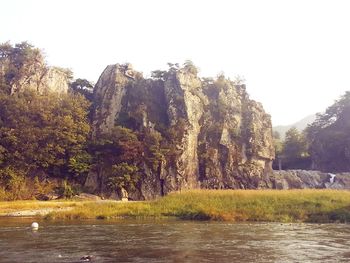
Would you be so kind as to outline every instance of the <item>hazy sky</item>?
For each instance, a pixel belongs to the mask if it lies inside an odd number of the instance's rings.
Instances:
[[[289,1],[215,0],[210,1],[182,0],[130,0],[118,1],[98,0],[94,1],[82,0],[0,0],[1,11],[0,18],[0,42],[11,41],[12,44],[26,40],[45,51],[49,64],[58,66],[71,68],[77,77],[97,81],[99,75],[108,64],[131,62],[135,69],[143,72],[147,76],[152,70],[166,68],[166,62],[183,62],[189,58],[199,67],[201,76],[214,76],[223,71],[226,76],[233,78],[239,74],[246,79],[247,89],[252,98],[263,103],[265,110],[272,115],[273,125],[290,124],[310,114],[322,111],[347,90],[350,90],[350,1],[293,0]]]

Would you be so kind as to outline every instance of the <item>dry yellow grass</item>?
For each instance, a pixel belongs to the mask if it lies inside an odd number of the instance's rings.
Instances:
[[[52,208],[64,208],[71,207],[71,210],[61,210],[50,213],[46,218],[57,219],[82,219],[97,218],[102,219],[124,217],[135,217],[139,218],[152,217],[174,217],[182,219],[203,220],[246,221],[304,222],[350,222],[350,191],[326,190],[309,190],[195,190],[173,193],[153,201],[135,202],[95,201],[58,201],[44,202],[32,201],[0,202],[0,212],[29,209]]]
[[[46,201],[26,200],[22,200],[20,201],[1,201],[0,204],[0,214],[2,215],[13,212],[25,210],[30,210],[49,209],[56,209],[72,207],[79,205],[79,202],[67,200],[53,201]]]
[[[180,194],[172,194],[159,201],[166,211],[172,215],[184,218],[195,219],[197,218],[222,220],[245,221],[275,221],[290,222],[301,221],[316,222],[325,221],[329,222],[336,221],[350,221],[350,191],[306,189],[308,190],[225,190],[221,191],[211,190],[199,190],[184,192]]]

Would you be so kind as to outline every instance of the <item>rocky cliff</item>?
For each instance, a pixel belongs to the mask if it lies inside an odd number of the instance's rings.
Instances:
[[[0,47],[0,88],[7,93],[13,94],[27,90],[34,90],[41,94],[51,91],[61,93],[66,93],[69,88],[69,83],[72,77],[72,73],[70,70],[56,67],[49,67],[46,62],[42,53],[39,49],[35,48],[26,42],[23,42],[12,47],[9,43],[1,44]]]
[[[272,188],[277,189],[306,189],[310,188],[317,189],[325,188],[330,189],[350,189],[350,173],[326,173],[318,171],[294,170],[286,170],[284,171],[275,171],[271,174],[270,179],[272,183]]]
[[[239,85],[221,76],[216,79],[199,79],[194,65],[186,65],[182,68],[172,67],[166,72],[157,71],[152,79],[145,79],[128,64],[124,65],[109,65],[101,75],[94,90],[93,141],[108,133],[116,126],[124,126],[136,132],[146,147],[142,150],[142,158],[138,162],[140,177],[136,188],[125,189],[133,199],[150,199],[174,191],[197,188],[224,189],[264,188],[273,187],[268,175],[271,171],[271,164],[274,154],[270,116],[265,113],[261,104],[249,99],[245,85]],[[91,170],[85,185],[94,191],[103,191],[102,181],[108,176],[107,170],[103,171],[95,165]],[[157,153],[153,146],[147,147],[147,138],[157,138]]]
[[[36,91],[41,94],[49,92],[67,93],[69,88],[69,77],[67,73],[67,70],[55,67],[47,67],[44,65],[41,67],[39,67],[33,70],[32,74],[23,75],[18,81],[18,82],[11,86],[11,95],[17,92],[21,92],[25,90],[32,90]]]

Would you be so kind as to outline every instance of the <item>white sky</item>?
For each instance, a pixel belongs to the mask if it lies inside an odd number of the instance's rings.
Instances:
[[[350,1],[331,0],[327,1],[317,0],[263,0],[244,0],[240,1],[226,0],[130,0],[118,1],[99,0],[93,1],[81,0],[0,0],[0,42],[11,41],[12,44],[25,40],[45,51],[49,64],[73,69],[75,77],[84,78],[96,82],[103,69],[109,64],[129,62],[133,64],[135,69],[149,75],[152,70],[166,68],[166,62],[183,62],[188,59],[192,60],[200,69],[202,76],[215,76],[222,71],[229,77],[240,75],[246,79],[247,89],[252,98],[263,103],[265,110],[272,115],[273,125],[290,124],[310,114],[322,111],[350,88]]]

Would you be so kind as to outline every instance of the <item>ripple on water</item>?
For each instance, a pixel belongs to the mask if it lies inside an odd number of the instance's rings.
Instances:
[[[18,227],[14,221],[9,225],[0,223],[0,257],[2,262],[78,262],[83,255],[91,255],[95,258],[92,262],[218,262],[342,262],[348,262],[350,257],[349,225],[327,224],[323,225],[311,224],[289,224],[255,223],[237,224],[218,222],[213,223],[201,222],[168,221],[156,222],[131,221],[113,222],[109,221],[77,222],[72,222],[68,224],[53,222],[42,222],[39,231],[33,232],[25,225],[18,221]]]

